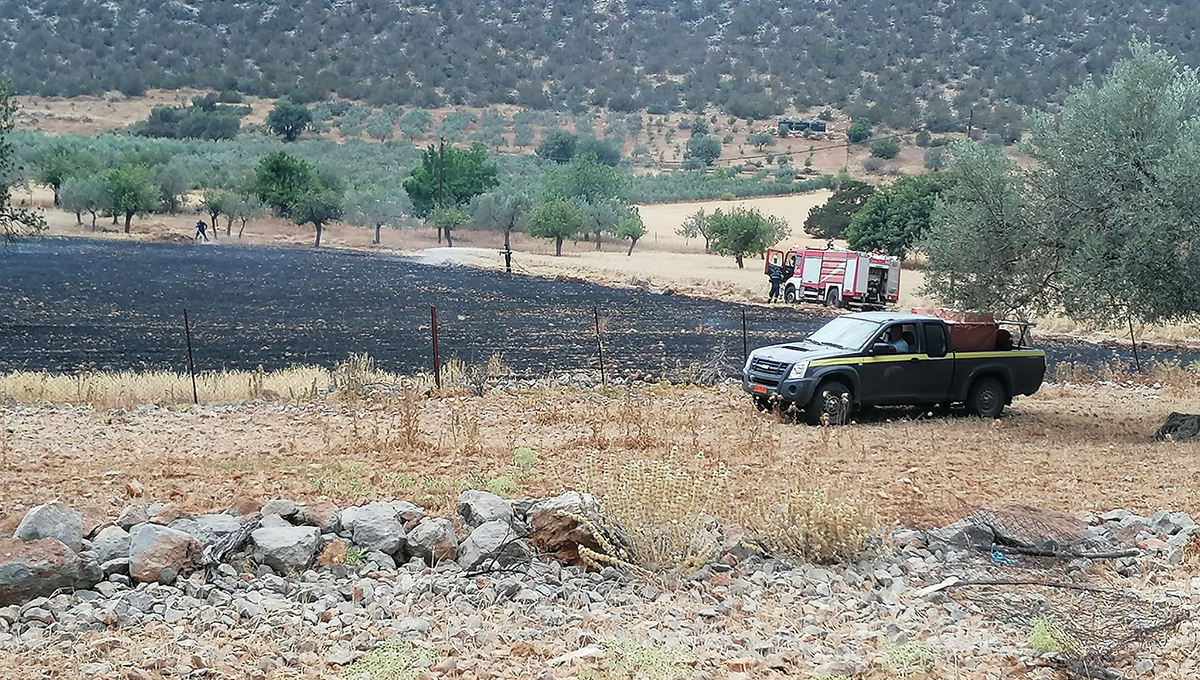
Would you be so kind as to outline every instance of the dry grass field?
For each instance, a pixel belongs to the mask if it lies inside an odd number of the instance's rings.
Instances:
[[[259,377],[257,392],[267,401],[213,401],[198,407],[176,404],[191,397],[181,376],[162,407],[109,410],[91,406],[65,379],[34,392],[38,376],[0,378],[0,390],[42,406],[0,408],[0,469],[7,481],[0,496],[0,517],[13,517],[29,506],[57,496],[112,516],[130,499],[126,486],[135,481],[144,486],[146,501],[174,501],[196,510],[227,507],[232,499],[285,497],[307,502],[325,497],[342,504],[395,495],[444,513],[462,487],[494,484],[515,496],[555,494],[580,485],[580,470],[600,459],[665,461],[694,472],[726,465],[733,501],[757,504],[802,486],[822,485],[867,501],[889,521],[940,522],[978,505],[1017,502],[1070,511],[1102,511],[1119,506],[1143,514],[1162,508],[1200,513],[1200,468],[1187,463],[1200,454],[1200,444],[1151,443],[1149,437],[1170,411],[1200,411],[1200,392],[1191,373],[1176,374],[1179,382],[1162,387],[1050,384],[1032,398],[1019,398],[1004,418],[994,421],[883,410],[850,427],[812,428],[754,410],[736,385],[705,387],[651,385],[590,390],[554,387],[495,390],[476,398],[457,388],[426,396],[421,386],[384,398],[313,398],[304,391],[329,384],[330,374],[312,373]],[[139,403],[160,394],[119,376],[89,393],[99,406]],[[245,398],[256,374],[242,374],[201,385],[210,398]],[[537,462],[522,466],[512,456],[518,446],[536,450]]]

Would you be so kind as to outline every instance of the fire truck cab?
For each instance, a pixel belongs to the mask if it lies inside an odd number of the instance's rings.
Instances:
[[[900,258],[829,247],[824,249],[794,246],[787,251],[771,249],[766,252],[765,273],[770,274],[770,266],[781,266],[784,272],[783,293],[785,301],[792,303],[804,301],[834,307],[845,307],[857,310],[880,310],[899,300],[901,262]]]

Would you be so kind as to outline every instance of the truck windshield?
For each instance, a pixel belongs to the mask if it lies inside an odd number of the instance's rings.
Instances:
[[[843,316],[833,320],[807,337],[805,341],[821,345],[850,350],[859,350],[880,332],[881,324],[877,322]]]

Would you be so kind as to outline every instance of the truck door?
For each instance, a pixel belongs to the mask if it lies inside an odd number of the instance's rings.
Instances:
[[[919,336],[920,350],[911,360],[914,370],[906,373],[913,382],[914,402],[928,404],[945,403],[948,398],[953,378],[955,362],[949,347],[949,338],[945,324],[940,322],[924,322]]]
[[[924,366],[919,357],[918,326],[913,323],[900,323],[890,325],[881,333],[875,342],[887,344],[891,337],[907,337],[913,340],[910,347],[903,351],[865,357],[857,368],[860,380],[860,399],[864,404],[887,405],[901,405],[919,403],[920,373]]]

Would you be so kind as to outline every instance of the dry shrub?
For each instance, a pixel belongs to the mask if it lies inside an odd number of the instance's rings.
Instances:
[[[601,504],[601,515],[604,523],[621,530],[629,544],[631,557],[637,565],[651,571],[692,571],[713,557],[720,548],[713,517],[726,514],[730,504],[729,471],[722,462],[712,462],[698,456],[686,466],[673,455],[664,460],[635,459],[621,464],[614,456],[603,457],[588,455],[580,472],[581,489],[596,496]]]
[[[820,485],[799,488],[773,496],[761,495],[755,496],[758,502],[744,506],[741,521],[750,539],[767,554],[774,556],[786,556],[800,561],[825,564],[855,561],[868,551],[881,532],[878,515],[870,505],[837,489]]]

